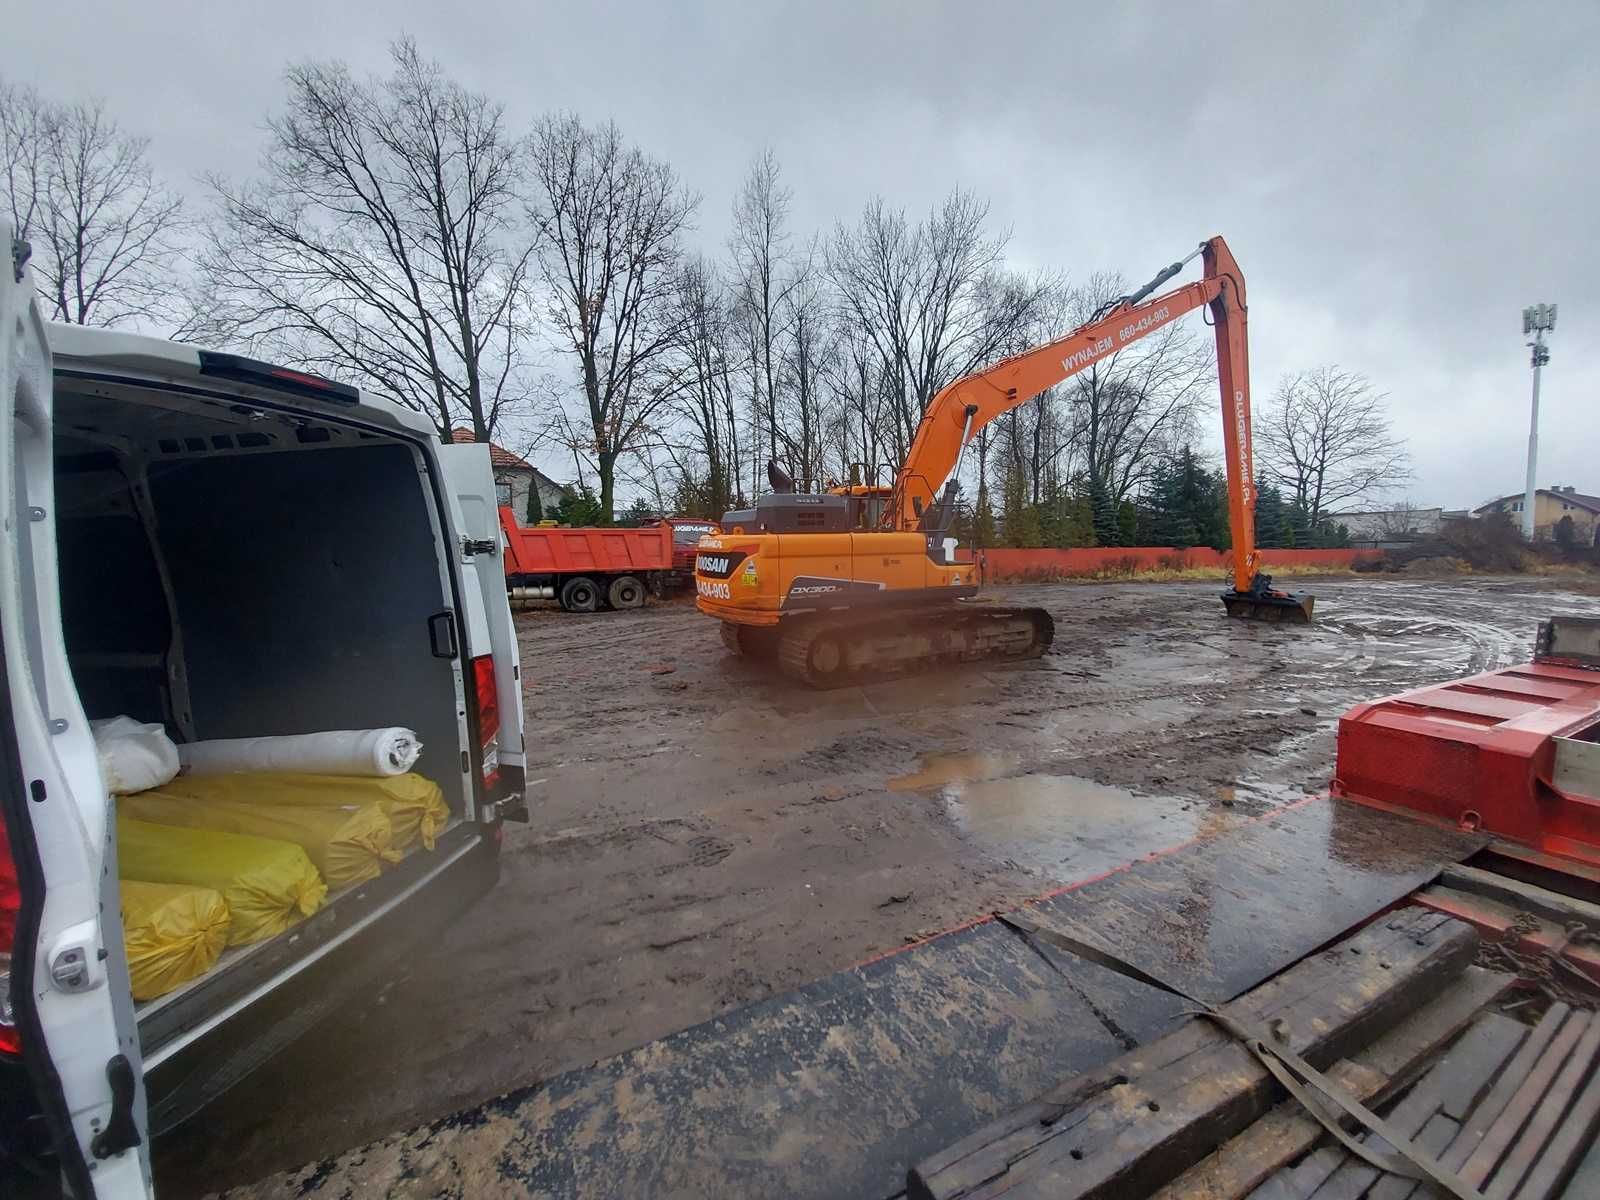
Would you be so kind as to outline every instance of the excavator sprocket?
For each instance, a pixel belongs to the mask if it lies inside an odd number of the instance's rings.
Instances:
[[[907,675],[941,665],[994,660],[1019,660],[1041,656],[1053,642],[1054,621],[1044,609],[974,604],[864,616],[860,613],[817,614],[785,628],[780,635],[778,661],[785,674],[814,688],[830,688]]]

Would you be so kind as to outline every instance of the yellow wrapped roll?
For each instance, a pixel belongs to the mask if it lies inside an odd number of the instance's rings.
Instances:
[[[162,788],[123,797],[122,811],[135,819],[167,825],[247,835],[293,843],[303,849],[331,889],[375,879],[383,863],[399,861],[400,855],[391,848],[392,828],[380,805],[372,804],[349,810],[262,804],[233,800],[191,798]]]
[[[151,883],[123,879],[120,883],[121,911],[133,999],[152,1000],[207,972],[216,962],[227,942],[231,918],[224,897],[214,888],[180,884]]]
[[[163,794],[184,796],[195,801],[225,801],[283,806],[326,808],[353,808],[377,803],[388,817],[392,827],[392,848],[400,852],[420,841],[430,851],[449,818],[449,810],[436,783],[414,772],[389,777],[366,777],[274,772],[244,772],[206,776],[180,776],[159,788]]]
[[[277,935],[319,909],[328,890],[301,846],[259,837],[149,823],[122,814],[117,821],[119,872],[122,876],[150,882],[207,886],[221,893],[231,916],[227,945],[242,945]]]

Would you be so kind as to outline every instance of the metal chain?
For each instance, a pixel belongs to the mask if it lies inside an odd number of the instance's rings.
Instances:
[[[1566,927],[1564,941],[1552,950],[1522,951],[1516,947],[1521,936],[1537,933],[1542,927],[1538,918],[1530,914],[1518,912],[1504,937],[1496,941],[1484,941],[1480,946],[1479,965],[1513,974],[1530,985],[1549,1003],[1564,1003],[1574,1008],[1594,1009],[1600,1001],[1600,991],[1590,979],[1562,957],[1562,949],[1575,942],[1597,940],[1593,931],[1582,922],[1573,922]]]

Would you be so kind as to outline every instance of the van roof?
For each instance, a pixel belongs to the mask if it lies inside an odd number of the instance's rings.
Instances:
[[[98,372],[117,371],[172,378],[198,377],[202,374],[201,347],[156,337],[50,321],[47,326],[48,343],[56,366],[75,364]],[[357,390],[359,405],[380,411],[417,432],[437,438],[433,423],[421,414],[385,398]]]

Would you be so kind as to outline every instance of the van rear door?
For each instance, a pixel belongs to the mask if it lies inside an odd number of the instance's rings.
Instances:
[[[15,920],[0,923],[11,944],[0,945],[1,983],[10,1012],[1,1011],[0,1052],[21,1055],[69,1194],[120,1199],[152,1196],[141,1058],[121,933],[113,818],[89,727],[68,667],[59,608],[55,531],[51,360],[26,251],[8,225],[0,222],[0,243],[11,255],[0,275],[0,381],[8,406],[0,427],[0,526],[5,534],[0,563],[0,646],[7,692],[0,706],[0,815],[4,826],[0,894],[13,897]]]
[[[486,655],[493,666],[493,687],[499,731],[494,745],[486,745],[483,766],[488,803],[497,804],[502,817],[527,821],[523,703],[518,646],[506,588],[503,548],[489,445],[485,443],[450,443],[438,447],[442,467],[456,506],[465,575],[469,576],[464,603],[479,610],[465,614],[466,656],[471,673],[465,682],[470,694],[475,686],[486,689],[492,686],[484,676]]]

